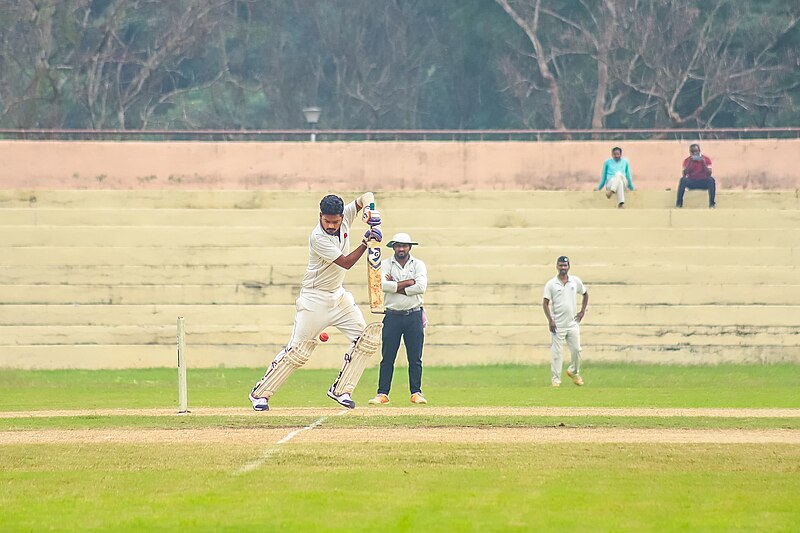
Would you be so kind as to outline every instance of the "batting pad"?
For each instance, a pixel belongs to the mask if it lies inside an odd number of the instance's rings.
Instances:
[[[252,393],[254,397],[261,397],[269,399],[282,385],[296,369],[301,367],[307,362],[318,343],[315,339],[300,342],[300,343],[284,352],[282,356],[275,359],[271,364],[261,381],[257,384]]]
[[[383,325],[381,322],[375,322],[367,325],[360,336],[356,341],[353,347],[345,353],[343,366],[336,381],[333,386],[333,390],[334,394],[339,395],[346,393],[352,394],[362,375],[368,361],[378,350],[380,345]]]

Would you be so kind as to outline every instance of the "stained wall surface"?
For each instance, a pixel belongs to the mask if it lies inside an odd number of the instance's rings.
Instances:
[[[674,189],[684,159],[688,154],[689,141],[648,141],[500,142],[125,142],[0,141],[0,189],[178,189],[357,190],[589,190],[597,185],[602,166],[613,146],[620,145],[632,166],[635,185],[642,190]],[[703,152],[712,158],[719,189],[791,190],[800,188],[800,139],[780,140],[734,140],[701,142]]]

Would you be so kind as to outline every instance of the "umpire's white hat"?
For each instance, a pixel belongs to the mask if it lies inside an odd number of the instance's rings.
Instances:
[[[395,244],[401,244],[418,245],[418,242],[413,242],[409,234],[405,233],[396,233],[392,238],[387,244],[387,248],[388,247],[392,248]]]

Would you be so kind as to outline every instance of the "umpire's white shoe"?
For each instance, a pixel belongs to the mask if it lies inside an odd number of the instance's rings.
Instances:
[[[415,392],[417,393],[413,393],[410,397],[410,402],[414,404],[427,404],[427,400],[424,397],[421,392]]]
[[[368,401],[368,404],[373,405],[378,405],[387,404],[391,402],[387,394],[379,393],[376,396]]]
[[[328,397],[332,399],[341,405],[349,409],[355,409],[356,405],[349,393],[343,393],[339,395],[335,394],[333,387],[327,391]]]
[[[269,407],[267,398],[256,397],[251,393],[249,394],[249,398],[255,411],[268,411]]]

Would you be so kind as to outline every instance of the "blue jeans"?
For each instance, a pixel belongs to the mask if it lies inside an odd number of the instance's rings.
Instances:
[[[715,206],[715,181],[713,177],[709,177],[705,179],[694,179],[686,177],[682,177],[680,180],[676,204],[677,207],[682,207],[684,194],[687,188],[691,190],[696,189],[708,189],[709,207]]]

